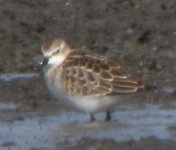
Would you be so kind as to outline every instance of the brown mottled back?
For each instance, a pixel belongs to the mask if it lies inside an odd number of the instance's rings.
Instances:
[[[144,86],[137,81],[133,79],[122,71],[120,65],[113,62],[107,58],[105,57],[98,57],[86,54],[82,52],[76,51],[72,51],[67,57],[64,62],[64,63],[60,66],[64,68],[61,76],[63,84],[66,90],[70,95],[77,96],[85,96],[98,95],[96,96],[109,95],[116,94],[131,93],[135,92],[144,87]]]

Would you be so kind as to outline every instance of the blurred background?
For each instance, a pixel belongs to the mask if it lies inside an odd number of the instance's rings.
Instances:
[[[157,147],[157,149],[172,149],[176,148],[174,138],[176,134],[176,122],[174,122],[175,110],[176,88],[176,27],[176,0],[87,0],[0,0],[0,106],[0,149],[24,149],[82,149],[93,150],[104,149],[116,149],[120,146],[121,150],[130,149],[151,149]],[[74,113],[66,109],[61,105],[50,97],[43,82],[42,77],[39,77],[39,72],[33,67],[33,58],[40,54],[41,44],[50,37],[59,37],[64,39],[75,49],[91,51],[94,54],[107,56],[123,65],[126,71],[135,76],[150,87],[148,90],[137,97],[143,103],[136,107],[128,114],[129,108],[122,108],[118,110],[123,114],[114,113],[114,123],[108,125],[96,124],[89,126],[85,125],[88,119],[85,114]],[[61,134],[59,128],[66,124],[67,128],[61,131],[68,131]],[[130,127],[122,126],[125,121]],[[50,133],[58,129],[54,136]],[[137,110],[137,114],[129,115]],[[151,128],[146,128],[148,122]],[[139,136],[134,135],[139,131]],[[102,115],[98,116],[101,121]],[[100,136],[96,138],[95,133]],[[84,125],[78,126],[80,123]]]

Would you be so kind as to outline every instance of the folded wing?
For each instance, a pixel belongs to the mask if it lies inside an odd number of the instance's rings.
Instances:
[[[62,81],[67,92],[72,95],[79,96],[86,96],[95,95],[99,96],[102,95],[106,95],[123,94],[132,93],[144,88],[143,84],[134,79],[130,76],[123,72],[119,64],[115,63],[112,62],[112,61],[105,57],[98,57],[90,55],[75,51],[73,51],[66,59],[66,60],[62,66],[64,68],[62,72]]]

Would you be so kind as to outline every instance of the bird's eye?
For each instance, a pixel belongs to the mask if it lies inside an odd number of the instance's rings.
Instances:
[[[60,50],[60,48],[59,48],[53,53],[54,54],[52,55],[59,54]]]

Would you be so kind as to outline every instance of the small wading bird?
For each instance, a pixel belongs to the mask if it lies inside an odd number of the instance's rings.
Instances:
[[[134,79],[129,75],[123,72],[120,65],[112,61],[106,57],[102,57],[93,55],[83,52],[71,49],[64,40],[59,38],[57,38],[50,40],[46,41],[42,46],[43,61],[41,63],[43,70],[45,81],[49,91],[56,99],[64,101],[66,103],[70,104],[79,110],[86,113],[90,114],[91,121],[95,121],[94,113],[101,112],[106,112],[106,121],[109,121],[111,118],[111,112],[118,102],[122,100],[125,96],[136,92],[144,88],[143,84]]]

